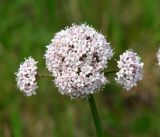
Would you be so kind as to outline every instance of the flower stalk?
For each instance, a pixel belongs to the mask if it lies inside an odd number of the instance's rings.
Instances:
[[[103,131],[101,125],[101,124],[98,113],[96,106],[96,104],[94,98],[92,94],[91,94],[89,95],[88,96],[88,100],[90,107],[91,111],[95,126],[97,135],[97,137],[103,137]]]
[[[38,74],[37,77],[40,78],[53,78],[53,76],[45,74]]]
[[[113,71],[105,72],[103,73],[107,76],[111,76],[117,73],[119,71],[115,70]]]

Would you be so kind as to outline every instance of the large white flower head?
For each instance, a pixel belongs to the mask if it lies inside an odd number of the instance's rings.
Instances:
[[[143,65],[145,65],[141,62],[141,58],[136,54],[138,53],[136,53],[131,50],[128,50],[121,55],[120,56],[120,60],[116,63],[118,63],[119,72],[116,73],[117,77],[116,79],[115,77],[116,82],[123,86],[124,89],[129,90],[133,87],[136,86],[138,81],[141,80],[142,80],[143,76]]]
[[[159,47],[157,54],[156,54],[158,62],[159,67],[160,65],[160,49]]]
[[[37,72],[37,65],[36,67],[37,61],[36,62],[33,58],[29,57],[28,59],[24,59],[26,60],[21,64],[20,65],[20,66],[17,73],[16,74],[17,78],[16,76],[17,85],[20,90],[25,93],[25,95],[29,96],[34,95],[36,94],[35,90],[38,88],[36,80]]]
[[[73,25],[70,27],[57,33],[51,41],[53,41],[47,47],[45,55],[47,69],[52,73],[55,78],[54,82],[58,88],[60,93],[69,95],[72,98],[83,97],[89,94],[93,94],[95,92],[108,82],[108,81],[104,76],[103,70],[107,67],[107,62],[113,55],[113,51],[103,35],[99,33],[94,29],[87,25],[84,24],[80,25]]]

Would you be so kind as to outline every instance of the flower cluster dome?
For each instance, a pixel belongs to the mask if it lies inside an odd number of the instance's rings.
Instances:
[[[35,90],[38,88],[36,80],[37,72],[37,67],[36,65],[37,63],[33,58],[29,57],[29,58],[25,60],[22,64],[21,63],[17,73],[16,74],[17,78],[16,76],[17,85],[20,90],[25,93],[25,95],[29,96],[34,95],[36,94]]]
[[[107,67],[107,62],[113,55],[113,51],[103,35],[99,33],[94,29],[87,25],[83,24],[81,25],[73,25],[70,27],[55,34],[54,38],[51,41],[47,48],[45,55],[47,69],[52,73],[55,78],[54,80],[55,84],[58,88],[60,93],[68,95],[72,98],[83,97],[89,94],[92,94],[98,90],[109,81],[104,76],[103,70]]]
[[[123,86],[124,89],[129,90],[133,87],[136,86],[138,81],[141,80],[142,80],[143,76],[143,65],[145,65],[141,62],[141,58],[136,54],[138,53],[136,53],[131,50],[128,50],[121,55],[120,56],[120,60],[116,63],[118,63],[117,67],[118,65],[119,71],[116,73],[117,77],[116,79],[115,77],[116,82]]]

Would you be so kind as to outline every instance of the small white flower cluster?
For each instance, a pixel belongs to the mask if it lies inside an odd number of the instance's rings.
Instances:
[[[120,70],[116,73],[117,77],[116,79],[115,77],[116,82],[123,86],[126,90],[130,90],[132,87],[136,86],[138,81],[141,80],[142,80],[143,74],[143,65],[145,65],[141,62],[141,58],[136,54],[138,53],[136,53],[131,50],[128,50],[125,52],[121,55],[120,54],[120,59],[117,63],[119,64],[117,65]]]
[[[83,97],[89,94],[92,94],[98,90],[104,85],[108,82],[104,75],[103,71],[107,66],[107,62],[113,55],[113,51],[103,35],[99,33],[94,29],[84,24],[80,25],[73,25],[70,27],[57,33],[48,47],[47,45],[47,49],[45,55],[47,69],[52,73],[55,78],[54,83],[59,89],[60,94],[67,94],[72,98]]]
[[[29,58],[25,60],[22,64],[21,63],[17,73],[16,74],[17,78],[16,76],[17,85],[21,91],[25,93],[28,96],[34,95],[36,94],[35,90],[38,88],[36,80],[37,71],[37,67],[36,65],[37,63],[33,58],[29,57]]]
[[[156,55],[158,62],[159,67],[160,65],[160,48],[159,48],[157,53]]]

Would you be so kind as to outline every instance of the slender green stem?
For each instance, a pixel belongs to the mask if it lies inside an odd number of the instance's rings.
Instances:
[[[102,129],[101,124],[98,113],[96,106],[96,105],[93,95],[89,94],[91,95],[88,95],[88,99],[91,111],[95,126],[97,134],[97,137],[103,137],[103,133]]]
[[[42,74],[38,74],[37,77],[40,78],[54,78],[50,75]]]
[[[106,76],[109,76],[115,74],[117,72],[119,72],[115,70],[115,71],[104,72]]]

